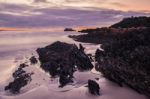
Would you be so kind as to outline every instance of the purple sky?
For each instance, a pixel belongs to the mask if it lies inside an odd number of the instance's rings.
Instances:
[[[90,26],[96,26],[98,27],[103,26],[107,26],[114,23],[119,21],[123,18],[125,17],[136,16],[148,16],[150,15],[150,13],[144,13],[148,11],[143,9],[136,11],[132,9],[128,11],[122,10],[122,7],[126,6],[127,8],[127,3],[123,3],[118,0],[114,0],[115,2],[109,2],[113,0],[107,0],[105,2],[101,0],[93,0],[93,2],[90,1],[92,0],[82,0],[84,1],[78,0],[10,0],[1,0],[0,3],[0,26],[3,27],[57,27],[57,26],[61,27],[65,27]],[[116,5],[116,9],[112,6]],[[120,10],[119,8],[120,5]]]

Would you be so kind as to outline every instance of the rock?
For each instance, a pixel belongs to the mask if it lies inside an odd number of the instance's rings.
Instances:
[[[29,59],[32,65],[33,64],[37,64],[38,61],[37,60],[35,56],[33,56]]]
[[[96,78],[94,79],[99,80],[101,78]]]
[[[73,79],[73,72],[72,68],[68,67],[63,67],[60,71],[60,76],[59,80],[60,86],[58,87],[63,87],[67,84],[71,82],[72,84],[73,80],[72,77]]]
[[[89,58],[91,61],[92,62],[94,62],[93,55],[91,54],[87,54]]]
[[[13,76],[14,80],[11,82],[6,86],[5,85],[5,90],[9,90],[10,92],[14,94],[19,93],[20,89],[25,86],[32,80],[31,77],[31,75],[34,73],[25,73],[27,72],[22,69],[25,68],[27,66],[29,66],[24,63],[22,64],[20,64],[19,68],[14,72],[12,76]]]
[[[149,97],[150,97],[150,86],[149,88],[150,82],[150,72],[149,74],[150,68],[150,28],[147,28],[147,29],[131,31],[129,29],[125,34],[121,34],[115,39],[110,43],[106,45],[105,44],[102,46],[104,50],[104,51],[97,50],[96,53],[95,57],[97,62],[96,67],[95,65],[96,70],[100,71],[104,76],[105,77],[112,81],[117,83],[119,86],[123,86],[123,84],[125,84],[136,91]]]
[[[90,80],[88,80],[88,89],[91,94],[96,95],[100,95],[100,89],[99,85],[96,81]]]
[[[82,45],[83,44],[79,44],[79,49],[84,52],[84,48],[85,49]]]
[[[21,64],[20,64],[19,68],[24,68],[28,66],[27,64],[23,63]]]
[[[76,31],[74,29],[70,28],[65,28],[64,31]]]
[[[21,75],[14,79],[14,81],[9,83],[8,86],[5,87],[5,90],[8,90],[14,94],[19,93],[20,89],[26,85],[29,84],[27,83],[31,81],[31,74],[29,73],[27,74]]]
[[[63,42],[57,41],[58,42],[54,42],[54,43],[43,48],[39,48],[38,47],[37,52],[39,56],[39,60],[41,64],[41,68],[47,72],[52,76],[50,77],[55,77],[59,76],[60,78],[59,83],[60,81],[60,86],[63,86],[70,82],[72,82],[73,74],[76,70],[84,71],[86,70],[90,70],[94,67],[93,66],[89,58],[85,53],[83,50],[84,49],[80,49],[74,44],[68,44]]]

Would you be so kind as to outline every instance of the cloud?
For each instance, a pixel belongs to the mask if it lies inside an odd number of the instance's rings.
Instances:
[[[29,6],[23,4],[17,5],[19,4],[12,4],[4,3],[0,3],[0,11],[4,10],[2,11],[9,11],[7,10],[12,11],[20,11],[25,10],[29,8]]]
[[[28,16],[42,14],[39,12],[33,11],[34,7],[28,5],[20,4],[21,5],[14,4],[0,3],[0,14],[4,14],[18,16]]]
[[[124,17],[133,16],[150,15],[148,14],[137,12],[126,12],[118,11],[111,9],[104,9],[90,10],[72,9],[66,8],[68,9],[62,9],[57,7],[55,8],[50,7],[48,8],[35,8],[31,6],[10,5],[5,6],[5,8],[7,10],[0,11],[0,26],[7,27],[69,27],[88,26],[104,26],[109,25],[118,21],[122,19]],[[14,6],[14,10],[13,8]],[[93,9],[95,9],[94,7]]]
[[[48,3],[48,1],[46,0],[35,0],[32,2],[37,3]]]
[[[94,5],[95,3],[100,4],[107,4],[105,3],[109,1],[108,0],[104,1],[105,0],[92,0],[94,1],[88,0],[27,0],[33,3],[29,4],[16,4],[4,3],[0,3],[0,26],[7,27],[58,27],[56,26],[60,27],[87,26],[104,26],[109,25],[116,22],[124,17],[133,16],[149,15],[148,13],[132,12],[125,12],[117,10],[102,8],[97,7],[98,5],[96,6],[86,5],[86,3],[88,4],[92,4]],[[125,5],[120,4],[122,3],[111,2],[110,1],[111,5],[118,6],[127,6]],[[54,5],[56,6],[51,6],[49,5]],[[78,8],[77,6],[78,3]]]
[[[122,3],[116,2],[115,2],[111,2],[108,4],[110,4],[117,7],[127,7],[130,6]]]

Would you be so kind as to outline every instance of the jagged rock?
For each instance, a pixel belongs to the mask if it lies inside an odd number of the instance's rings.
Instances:
[[[95,56],[97,63],[95,68],[102,73],[103,73],[104,76],[110,80],[115,82],[121,86],[124,84],[125,84],[132,88],[138,92],[147,96],[150,97],[150,86],[149,88],[150,82],[150,72],[149,74],[150,68],[150,28],[145,28],[147,29],[133,31],[127,30],[129,31],[124,34],[121,34],[115,39],[110,43],[106,45],[105,44],[101,47],[105,50],[103,51],[97,50]]]
[[[96,81],[90,80],[88,80],[88,89],[91,94],[96,95],[100,95],[100,89],[99,85]]]
[[[68,44],[63,42],[57,41],[50,45],[43,48],[39,48],[38,47],[37,52],[39,56],[39,60],[41,64],[41,68],[47,72],[53,77],[59,76],[60,78],[59,83],[60,81],[60,86],[63,86],[72,81],[71,79],[73,78],[73,73],[77,70],[83,71],[86,70],[90,70],[94,67],[93,66],[88,56],[87,56],[82,48],[80,49],[74,44]]]
[[[31,75],[33,74],[28,73],[26,74],[21,75],[14,79],[14,81],[9,83],[5,88],[5,90],[9,90],[11,92],[15,94],[15,93],[19,93],[20,89],[26,85],[29,84],[27,83],[31,81]]]
[[[89,58],[91,61],[92,62],[94,62],[93,56],[94,57],[92,54],[87,54]]]
[[[33,56],[29,59],[31,63],[32,64],[36,64],[38,62],[35,56]]]
[[[82,45],[83,44],[79,44],[79,49],[84,52],[84,48],[85,49]]]
[[[27,64],[23,63],[19,65],[19,68],[24,68],[28,66]]]
[[[63,87],[67,84],[71,82],[72,84],[73,80],[72,77],[73,79],[73,72],[75,71],[71,70],[73,69],[67,66],[66,66],[64,67],[60,70],[60,76],[59,80],[60,86],[58,87]]]
[[[125,84],[142,94],[146,95],[150,98],[150,69],[150,17],[132,17],[130,18],[126,18],[119,22],[109,27],[105,28],[88,29],[79,31],[87,34],[68,36],[76,41],[90,43],[102,44],[101,48],[105,51],[98,50],[96,51],[95,60],[96,60],[95,69],[101,72],[104,76],[110,80],[115,82],[121,86]]]
[[[12,75],[14,79],[12,82],[10,82],[6,87],[5,85],[5,90],[9,90],[10,92],[15,93],[13,94],[19,93],[20,89],[25,86],[32,80],[31,77],[31,75],[34,73],[25,73],[27,72],[22,69],[24,68],[29,65],[26,65],[24,62],[22,65],[21,63],[19,67]]]
[[[73,44],[69,44],[57,41],[57,42],[54,43],[50,45],[45,47],[46,48],[39,48],[38,47],[37,52],[39,56],[39,59],[41,63],[41,67],[46,71],[50,71],[51,67],[55,67],[56,68],[55,70],[59,72],[59,68],[62,67],[64,67],[66,64],[69,65],[70,68],[75,68],[75,65],[78,67],[76,68],[82,71],[83,70],[89,70],[93,68],[93,66],[91,62],[90,61],[90,60],[83,50],[78,49],[78,47],[77,46]]]

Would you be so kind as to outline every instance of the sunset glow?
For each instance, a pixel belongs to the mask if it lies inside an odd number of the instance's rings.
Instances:
[[[83,27],[81,26],[90,27],[95,27],[108,26],[113,23],[118,21],[125,17],[136,16],[149,16],[150,14],[150,8],[149,3],[150,5],[150,0],[144,0],[140,1],[132,0],[128,0],[124,1],[120,0],[81,0],[31,0],[0,0],[0,27],[18,27],[20,28],[25,27],[29,28],[34,27],[69,27],[67,26],[76,27]]]
[[[53,6],[54,7],[76,7],[81,8],[88,7],[101,8],[105,8],[121,10],[126,11],[150,11],[150,5],[149,7],[150,1],[150,0],[144,0],[136,2],[138,1],[136,0],[128,0],[124,1],[120,0],[104,0],[106,1],[100,0],[81,0],[83,1],[79,0],[0,0],[0,3],[13,4],[23,4],[31,6],[38,6],[42,7],[42,5],[47,5],[47,8],[49,5],[49,7]]]

